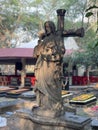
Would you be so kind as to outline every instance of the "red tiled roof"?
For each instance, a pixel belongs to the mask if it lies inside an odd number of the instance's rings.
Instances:
[[[29,48],[0,48],[0,58],[8,58],[12,57],[16,58],[14,57],[18,58],[22,57],[20,58],[24,57],[24,58],[28,57],[29,58],[33,57],[33,50],[35,49]]]
[[[33,57],[33,53],[34,49],[32,48],[0,48],[0,58],[32,58]],[[70,55],[76,50],[70,49],[66,50],[66,51],[64,56],[69,55]]]

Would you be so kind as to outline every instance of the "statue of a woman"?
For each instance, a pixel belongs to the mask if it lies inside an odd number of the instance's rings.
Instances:
[[[62,37],[60,33],[56,32],[55,25],[52,21],[46,21],[44,25],[45,32],[42,37],[42,40],[39,40],[39,44],[35,47],[34,53],[37,57],[37,60],[35,68],[36,83],[35,84],[35,90],[37,97],[37,101],[40,108],[40,109],[44,110],[48,110],[59,114],[58,112],[62,110],[63,107],[61,95],[61,89],[62,89],[61,85],[62,67],[62,62],[63,56],[65,53],[65,49],[64,45],[62,41]]]

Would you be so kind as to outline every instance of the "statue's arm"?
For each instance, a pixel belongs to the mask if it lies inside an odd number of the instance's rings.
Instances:
[[[65,37],[72,37],[70,36],[74,37],[78,36],[79,37],[83,37],[84,35],[84,28],[80,28],[76,30],[73,29],[69,30],[65,30],[62,32],[62,36]]]

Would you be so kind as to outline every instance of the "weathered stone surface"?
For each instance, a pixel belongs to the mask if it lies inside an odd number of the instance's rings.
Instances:
[[[91,124],[92,130],[98,130],[98,119],[93,119],[95,120],[92,120]]]
[[[63,116],[56,118],[51,118],[39,116],[33,115],[32,111],[31,111],[27,109],[21,109],[23,110],[18,110],[16,113],[16,115],[19,119],[19,123],[21,123],[20,125],[20,129],[18,130],[28,130],[26,129],[31,130],[31,129],[34,130],[59,130],[57,129],[62,130],[86,130],[85,127],[91,122],[90,118],[78,116],[73,114],[67,113],[66,112]]]
[[[4,113],[2,112],[7,111],[11,110],[9,111],[16,109],[16,108],[20,108],[21,105],[22,107],[24,103],[25,104],[24,100],[16,99],[12,99],[8,98],[10,99],[5,98],[1,97],[3,98],[0,98],[0,113]]]
[[[53,118],[58,117],[64,114],[64,110],[55,111],[47,110],[39,108],[37,108],[33,110],[33,115],[35,116],[39,116],[44,117]]]

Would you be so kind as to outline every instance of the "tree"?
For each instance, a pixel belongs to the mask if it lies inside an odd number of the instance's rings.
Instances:
[[[98,47],[98,1],[94,0],[95,1],[89,0],[88,4],[89,2],[88,7],[86,10],[86,15],[85,16],[89,19],[87,20],[92,20],[90,21],[91,23],[91,27],[96,29],[95,32],[96,32],[95,36],[95,40],[94,38],[92,43],[94,43],[96,48],[97,45]]]
[[[56,11],[58,8],[62,8],[66,9],[66,14],[65,19],[66,17],[65,24],[65,28],[67,28],[67,24],[71,29],[74,26],[78,27],[77,26],[77,18],[84,14],[85,4],[85,0],[84,2],[80,0],[59,0],[61,1],[53,0],[30,0],[32,1],[24,0],[10,0],[4,1],[6,0],[1,0],[0,13],[0,46],[3,47],[15,47],[18,42],[19,42],[29,41],[31,37],[35,38],[38,31],[39,30],[43,28],[43,23],[47,20],[51,20],[55,22],[56,24],[57,20],[57,16]],[[78,19],[78,26],[80,26],[81,21],[82,20]],[[21,41],[20,37],[22,37],[22,41]]]
[[[12,43],[11,45],[11,41],[13,38],[14,43],[13,45],[15,46],[17,42],[18,41],[20,36],[16,35],[18,34],[18,31],[25,32],[25,33],[30,35],[34,37],[36,30],[32,28],[38,28],[38,23],[39,19],[36,14],[37,13],[31,13],[33,12],[29,10],[30,2],[29,2],[26,0],[21,0],[23,1],[17,0],[10,0],[6,1],[2,0],[1,3],[2,7],[1,5],[0,12],[0,36],[1,38],[0,42],[1,47],[11,47]]]
[[[49,1],[39,0],[30,0],[32,1],[24,0],[9,0],[5,1],[3,0],[1,1],[0,1],[2,6],[0,6],[0,35],[1,39],[0,42],[1,47],[15,47],[17,43],[22,35],[29,35],[31,37],[35,37],[37,33],[38,30],[42,28],[43,23],[44,19],[49,19],[49,16],[51,19],[51,14],[55,12],[55,5],[57,2],[56,0],[54,1],[50,1],[50,4]],[[30,39],[26,39],[29,37],[24,38],[23,36],[23,41],[27,41]],[[10,44],[12,43],[12,38],[14,44]],[[19,33],[17,32],[21,32],[21,34]]]
[[[86,49],[85,47],[85,50],[75,52],[73,55],[73,64],[77,65],[78,66],[84,65],[86,68],[87,75],[88,79],[88,84],[89,82],[89,73],[92,68],[97,67],[98,69],[98,52],[97,54],[98,50],[98,45],[95,49],[94,45],[92,45],[92,43],[88,45]]]

